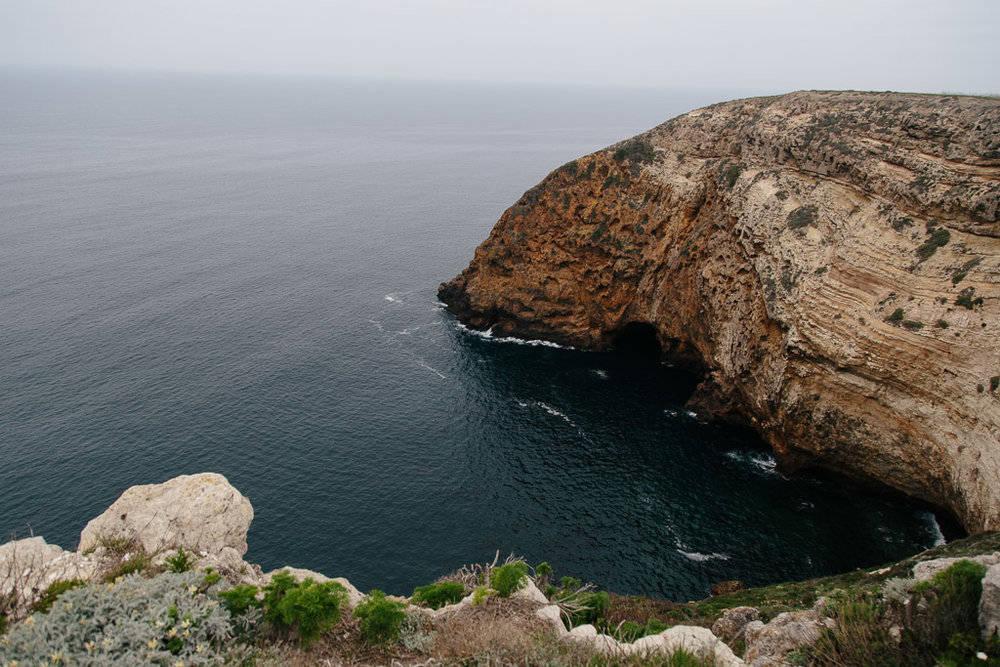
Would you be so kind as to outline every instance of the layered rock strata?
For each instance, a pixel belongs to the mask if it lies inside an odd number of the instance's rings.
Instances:
[[[545,339],[586,349],[603,350],[634,336],[656,337],[664,359],[688,364],[703,376],[690,405],[702,415],[741,420],[755,428],[771,445],[786,470],[825,468],[889,487],[951,511],[972,532],[1000,528],[1000,304],[997,290],[1000,258],[1000,100],[965,97],[844,92],[800,92],[782,96],[731,101],[685,114],[638,136],[559,167],[506,211],[462,274],[440,287],[439,296],[466,325],[504,335]]]

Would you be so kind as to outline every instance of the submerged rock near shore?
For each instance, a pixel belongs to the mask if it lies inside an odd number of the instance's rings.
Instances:
[[[697,371],[702,381],[689,403],[699,414],[749,424],[769,442],[786,470],[825,468],[891,488],[949,510],[972,532],[1000,528],[1000,297],[1000,100],[967,97],[846,92],[800,92],[781,96],[733,101],[690,112],[633,138],[559,167],[505,212],[466,270],[439,289],[440,298],[464,324],[504,335],[544,339],[588,349],[634,346]]]

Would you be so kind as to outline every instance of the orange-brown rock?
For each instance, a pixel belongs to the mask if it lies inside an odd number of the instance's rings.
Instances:
[[[839,92],[800,92],[782,96],[733,101],[690,112],[634,138],[559,167],[506,211],[465,272],[440,287],[440,297],[465,324],[500,334],[546,339],[589,349],[609,348],[629,325],[655,333],[665,358],[688,361],[704,374],[691,404],[700,411],[743,418],[766,438],[787,470],[819,466],[888,486],[952,511],[971,532],[1000,528],[1000,312],[997,287],[1000,270],[1000,101],[967,97]]]

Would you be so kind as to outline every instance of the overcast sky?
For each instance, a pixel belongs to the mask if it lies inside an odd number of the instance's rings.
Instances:
[[[306,74],[422,79],[617,84],[740,89],[773,92],[810,88],[1000,93],[1000,0],[56,0],[0,0],[0,64]]]

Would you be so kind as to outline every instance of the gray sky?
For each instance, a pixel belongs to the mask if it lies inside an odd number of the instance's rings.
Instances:
[[[772,92],[811,88],[1000,93],[1000,0],[239,0],[0,0],[0,64],[9,64],[365,76],[422,79],[618,84],[739,89]]]

